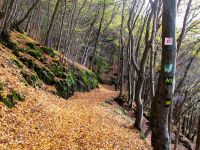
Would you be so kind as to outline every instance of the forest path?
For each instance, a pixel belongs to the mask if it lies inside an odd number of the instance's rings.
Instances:
[[[116,96],[117,96],[118,92],[116,92],[110,88],[103,86],[99,88],[87,93],[77,93],[68,100],[60,99],[53,95],[51,100],[49,94],[35,91],[30,91],[35,98],[35,100],[30,100],[28,99],[12,110],[10,110],[0,105],[0,149],[12,149],[16,150],[21,149],[36,150],[45,149],[43,150],[50,149],[54,150],[57,149],[61,150],[86,149],[128,149],[133,150],[140,149],[151,149],[147,143],[140,138],[140,134],[137,130],[128,128],[132,123],[131,119],[125,116],[119,107],[105,103],[104,101]]]

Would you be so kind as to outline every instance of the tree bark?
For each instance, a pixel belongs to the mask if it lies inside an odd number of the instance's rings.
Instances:
[[[120,74],[120,79],[119,77],[120,84],[119,86],[121,87],[119,87],[120,91],[119,98],[122,98],[123,93],[123,89],[124,73],[124,38],[123,40],[124,36],[123,38],[124,34],[124,28],[125,14],[125,10],[126,0],[123,2],[121,18],[120,38],[120,53],[121,51],[120,58],[120,65],[119,69],[121,73]]]
[[[170,143],[168,127],[168,117],[169,109],[168,107],[173,97],[174,89],[175,78],[176,58],[176,35],[175,37],[176,29],[176,0],[169,0],[167,1],[163,1],[163,11],[162,32],[162,53],[161,72],[159,77],[158,86],[155,96],[152,103],[152,145],[154,149],[155,150],[170,150]],[[173,82],[170,86],[166,84],[166,79],[170,77],[172,80],[173,78]],[[167,38],[169,37],[170,41],[169,43]]]
[[[2,33],[5,32],[6,32],[6,30],[10,28],[10,24],[9,26],[8,22],[11,15],[12,10],[16,1],[17,0],[11,0],[11,2],[6,4],[9,5],[6,7],[8,8],[6,8],[4,13],[5,13],[2,25],[2,28],[0,28],[0,36],[2,36]]]
[[[30,8],[26,14],[22,19],[12,26],[13,27],[17,29],[18,29],[21,24],[27,19],[30,14],[34,9],[40,1],[41,0],[36,0],[34,4],[33,2],[33,4]]]

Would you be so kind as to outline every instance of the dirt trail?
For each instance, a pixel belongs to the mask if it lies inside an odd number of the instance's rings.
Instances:
[[[87,93],[77,93],[68,100],[64,100],[52,95],[50,100],[50,94],[36,90],[34,91],[28,91],[34,93],[35,100],[30,100],[28,99],[24,102],[20,103],[17,107],[12,110],[9,110],[2,105],[0,105],[0,149],[52,149],[52,150],[57,149],[61,150],[72,149],[129,149],[133,150],[138,149],[151,149],[139,136],[140,134],[136,131],[127,127],[132,122],[127,118],[122,116],[119,111],[111,105],[104,103],[104,101],[114,96],[118,93],[102,86],[100,88]]]

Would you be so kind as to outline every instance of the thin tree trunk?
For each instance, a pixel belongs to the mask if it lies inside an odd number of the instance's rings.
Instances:
[[[47,33],[45,41],[45,45],[49,47],[50,47],[51,43],[50,45],[50,40],[53,27],[53,25],[58,9],[59,5],[61,1],[62,0],[57,0],[57,2],[54,10],[53,15],[51,19],[51,21],[49,27],[47,31]]]
[[[188,17],[190,12],[190,8],[192,3],[192,0],[189,0],[185,14],[183,24],[181,33],[179,37],[178,36],[177,45],[177,53],[178,55],[181,47],[181,45],[185,35],[187,23]]]
[[[120,40],[121,52],[120,56],[121,56],[120,60],[121,60],[120,68],[118,69],[122,70],[119,72],[121,72],[120,81],[120,91],[119,98],[122,98],[123,93],[123,89],[124,73],[124,38],[123,40],[124,36],[123,38],[124,34],[124,29],[125,13],[125,9],[126,1],[123,1],[122,12],[121,16],[122,18],[121,22],[120,35]]]
[[[151,46],[150,44],[149,37],[150,24],[154,13],[154,10],[152,10],[149,16],[147,26],[145,40],[145,48],[140,64],[140,68],[138,72],[138,79],[136,84],[135,93],[135,100],[137,108],[136,115],[135,127],[140,130],[142,130],[143,114],[143,104],[141,96],[142,96],[142,91],[145,79],[146,65],[148,58]]]
[[[67,4],[66,0],[63,2],[65,3],[64,7],[65,5],[63,16],[62,14],[61,25],[59,34],[59,38],[56,48],[58,51],[60,48],[61,41],[62,39],[63,31],[64,23],[64,19],[66,14],[67,8]]]
[[[104,18],[106,7],[106,0],[104,0],[103,6],[103,10],[102,15],[99,26],[96,38],[95,43],[94,49],[92,54],[91,57],[92,58],[90,64],[89,68],[92,69],[95,58],[96,53],[99,40],[99,39],[101,32]]]
[[[29,15],[34,9],[40,1],[41,0],[36,0],[35,2],[30,8],[24,17],[19,21],[15,24],[12,26],[15,28],[19,28],[20,25],[27,19]]]

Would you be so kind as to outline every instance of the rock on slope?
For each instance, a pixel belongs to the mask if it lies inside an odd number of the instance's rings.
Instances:
[[[13,32],[8,40],[2,41],[0,45],[1,51],[1,66],[2,72],[7,72],[10,68],[11,72],[15,72],[15,82],[19,82],[23,86],[32,86],[35,88],[39,88],[46,91],[54,94],[66,99],[73,95],[74,91],[90,91],[98,86],[98,81],[96,75],[91,71],[69,61],[63,65],[60,63],[59,58],[60,57],[58,52],[54,50],[41,45],[35,41],[28,37],[22,34],[15,32]],[[0,85],[2,86],[1,94],[1,101],[5,103],[8,107],[12,108],[17,101],[21,101],[24,99],[20,91],[15,88],[8,88],[2,78]]]

